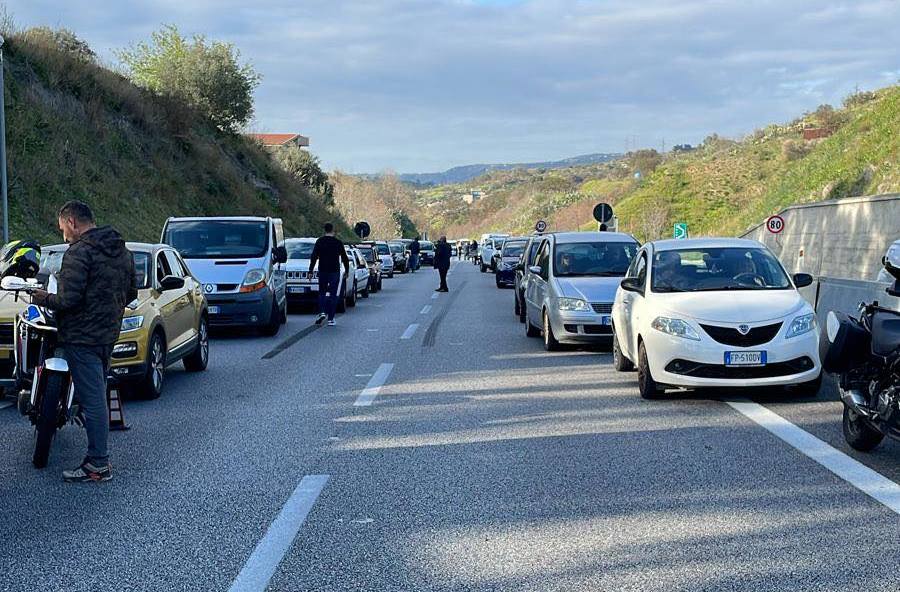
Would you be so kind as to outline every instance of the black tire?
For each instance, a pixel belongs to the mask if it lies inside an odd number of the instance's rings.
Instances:
[[[138,395],[142,398],[149,400],[159,399],[163,390],[165,375],[167,347],[162,333],[157,330],[152,335],[148,345],[146,367],[144,375],[135,386]]]
[[[845,439],[850,446],[856,450],[864,452],[869,452],[879,445],[885,436],[868,423],[866,419],[852,411],[847,405],[844,405],[842,424],[843,432]]]
[[[483,263],[480,265],[480,269],[481,273],[486,273],[486,267]]]
[[[354,283],[351,295],[347,300],[347,306],[351,308],[355,307],[357,303],[357,284],[354,280]]]
[[[41,398],[39,415],[37,419],[35,445],[32,462],[36,468],[46,468],[48,461],[52,441],[59,426],[59,405],[63,397],[67,395],[68,380],[66,374],[55,372],[50,372],[44,384],[44,391]]]
[[[502,289],[503,287],[499,279],[499,276],[495,276],[495,282],[496,286],[498,289]]]
[[[517,317],[521,317],[521,307],[520,302],[518,296],[518,294],[516,294],[514,300],[514,313]]]
[[[617,335],[614,330],[613,335],[612,351],[613,355],[613,363],[615,370],[622,372],[629,372],[634,370],[634,363],[626,357],[621,350]]]
[[[664,393],[664,389],[653,379],[649,366],[647,358],[644,344],[640,342],[638,356],[638,383],[640,396],[645,399],[654,399],[658,398]]]
[[[524,295],[522,294],[517,296],[518,300],[519,320],[520,324],[525,322],[525,310]]]
[[[530,321],[527,317],[527,313],[526,312],[525,325],[525,332],[527,337],[539,337],[541,334],[541,330],[533,326]]]
[[[277,335],[280,329],[282,323],[281,320],[281,310],[278,306],[274,298],[273,299],[272,310],[270,316],[269,322],[259,330],[261,334],[269,337]]]
[[[362,292],[362,297],[367,299],[369,296],[370,292],[370,288],[368,280],[367,281],[366,286]]]
[[[546,351],[558,351],[561,349],[561,345],[558,341],[553,333],[552,326],[550,322],[548,313],[545,311],[543,314],[543,328],[541,332],[543,336],[544,347]]]
[[[383,278],[379,278],[377,285],[378,286],[378,290],[379,292],[382,290],[383,286]]]
[[[394,277],[394,272],[392,271],[388,274],[388,278],[391,279]]]
[[[183,359],[183,364],[186,371],[191,372],[198,372],[206,370],[208,364],[209,348],[208,322],[206,316],[202,316],[198,326],[198,344],[194,351],[189,355]]]

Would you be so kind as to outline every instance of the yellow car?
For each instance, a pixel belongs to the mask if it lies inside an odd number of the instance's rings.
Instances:
[[[14,335],[13,329],[15,317],[27,307],[28,303],[21,295],[17,300],[15,293],[0,291],[0,389],[7,392],[14,392],[17,382],[15,378]],[[0,390],[0,398],[5,394]]]
[[[138,297],[125,311],[120,336],[112,351],[111,376],[127,391],[132,391],[145,398],[156,399],[162,394],[166,368],[181,360],[187,372],[206,370],[209,353],[207,304],[199,281],[193,277],[177,252],[165,244],[126,243],[134,258]],[[45,247],[42,251],[42,274],[55,273],[60,267],[67,244]],[[0,299],[0,341],[3,334],[2,324],[5,312]]]

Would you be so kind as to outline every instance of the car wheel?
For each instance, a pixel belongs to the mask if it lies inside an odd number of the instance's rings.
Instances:
[[[622,372],[629,372],[634,370],[634,364],[622,353],[617,335],[614,330],[613,335],[612,354],[613,352],[613,363],[615,370]]]
[[[366,286],[362,292],[362,294],[361,292],[362,297],[367,299],[369,297],[370,289],[368,280],[367,279]]]
[[[546,351],[557,351],[561,349],[561,345],[555,337],[553,333],[552,326],[550,322],[548,313],[545,311],[543,314],[543,328],[542,332],[544,340],[544,346]]]
[[[208,326],[208,322],[206,317],[202,316],[199,323],[197,332],[198,334],[198,344],[194,351],[188,356],[183,359],[183,364],[186,371],[191,372],[205,371],[208,364],[209,349]]]
[[[351,295],[347,300],[347,306],[351,307],[355,307],[357,302],[357,285],[354,281],[353,289]]]
[[[487,268],[486,267],[483,263],[480,265],[480,269],[481,273],[486,273]]]
[[[541,334],[541,330],[533,325],[528,317],[526,311],[525,320],[525,331],[527,337],[539,337]]]
[[[145,373],[137,385],[138,394],[145,399],[157,399],[161,396],[164,384],[166,365],[166,345],[162,334],[159,330],[153,333],[148,345],[148,349]]]
[[[270,318],[268,323],[260,329],[260,333],[265,336],[275,336],[279,331],[282,323],[281,320],[281,310],[273,298],[272,309],[270,314]]]
[[[640,396],[645,399],[653,399],[657,398],[664,393],[664,389],[656,383],[651,374],[644,344],[640,342],[638,357],[638,383]]]
[[[391,279],[394,277],[394,272],[392,271],[388,274],[388,278]]]
[[[850,446],[855,449],[864,452],[872,451],[882,440],[884,436],[867,422],[867,420],[844,404],[842,424],[843,431],[845,439]]]
[[[514,313],[517,317],[521,317],[521,308],[518,296],[517,294],[514,299]]]
[[[381,278],[379,278],[378,283],[378,291],[381,291],[383,287],[383,279]]]
[[[519,320],[520,324],[525,322],[525,316],[526,312],[524,298],[524,293],[517,299],[518,304],[518,308]]]

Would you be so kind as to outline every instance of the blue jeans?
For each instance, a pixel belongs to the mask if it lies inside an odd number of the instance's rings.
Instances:
[[[408,265],[409,269],[413,272],[418,268],[419,254],[410,254]]]
[[[88,442],[87,460],[97,467],[105,466],[109,460],[108,451],[109,417],[107,402],[107,373],[109,368],[112,346],[91,346],[66,344],[56,350],[67,362],[72,376],[75,396],[78,401],[83,416]]]
[[[333,320],[339,295],[338,292],[340,285],[341,272],[332,272],[324,273],[320,272],[318,277],[319,287],[319,312],[327,315],[328,320]]]

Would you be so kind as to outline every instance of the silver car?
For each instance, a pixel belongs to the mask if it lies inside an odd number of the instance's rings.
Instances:
[[[529,275],[525,287],[525,317],[526,335],[533,337],[543,335],[545,348],[549,351],[557,350],[561,343],[612,343],[611,311],[617,289],[639,247],[638,241],[629,234],[606,232],[569,232],[549,234],[543,237],[532,265],[525,272]]]

